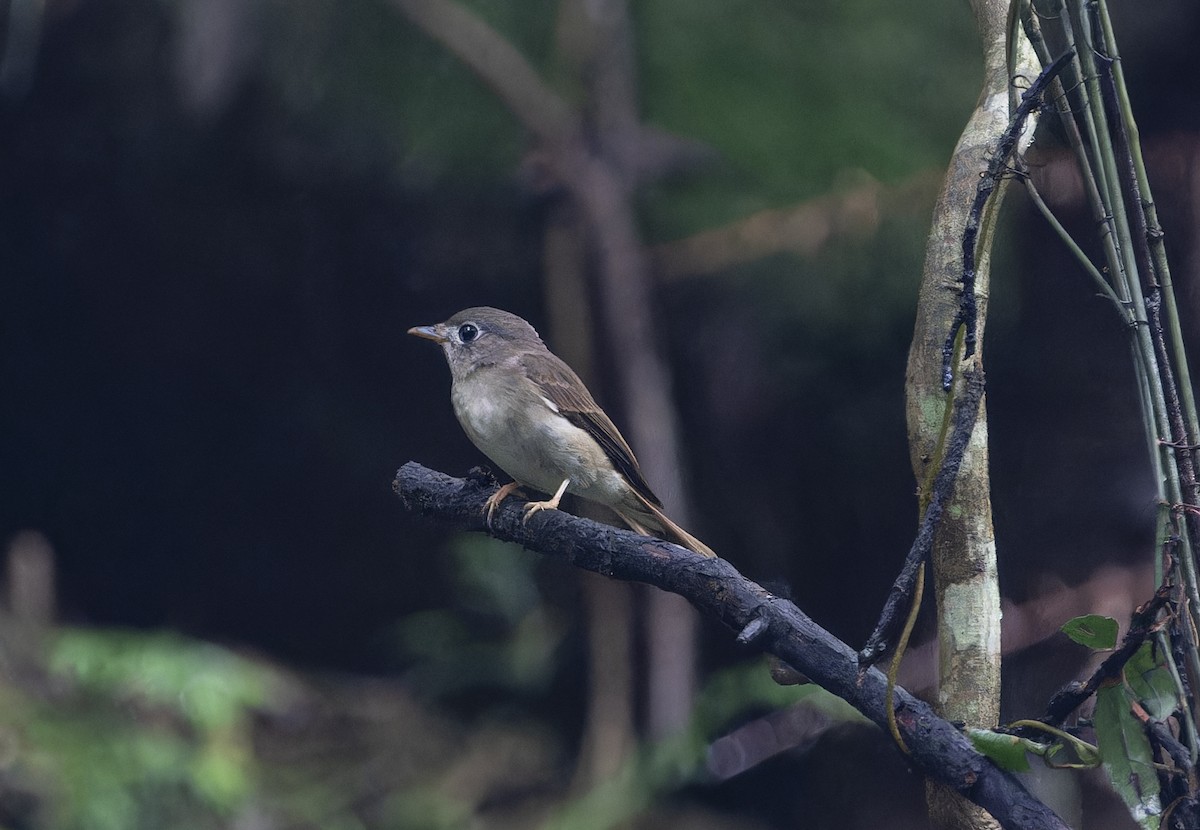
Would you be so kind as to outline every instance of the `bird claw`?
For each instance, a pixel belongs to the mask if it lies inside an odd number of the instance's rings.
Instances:
[[[502,486],[486,500],[484,508],[485,520],[488,530],[492,530],[492,521],[495,513],[505,498],[521,488],[517,482],[511,482]]]
[[[527,522],[532,515],[543,510],[552,509],[558,509],[557,501],[551,499],[550,501],[532,502],[528,503],[523,510],[524,515],[522,521],[523,524]]]
[[[522,523],[526,523],[531,516],[536,513],[543,510],[557,510],[560,502],[571,480],[565,479],[561,484],[550,500],[528,503],[524,509],[524,515]]]

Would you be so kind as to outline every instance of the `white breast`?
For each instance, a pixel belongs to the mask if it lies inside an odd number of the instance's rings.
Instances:
[[[452,391],[454,409],[462,427],[474,444],[498,466],[517,481],[545,493],[553,493],[565,478],[571,481],[567,491],[607,504],[620,504],[628,487],[614,469],[601,448],[587,433],[567,420],[548,399],[530,394],[520,395],[512,387],[483,381],[480,375],[495,368],[483,367],[469,376],[455,379]]]

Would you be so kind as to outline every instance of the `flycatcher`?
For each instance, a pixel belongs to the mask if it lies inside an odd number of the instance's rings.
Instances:
[[[528,503],[525,518],[543,509],[556,509],[565,491],[610,507],[636,532],[664,538],[705,556],[715,556],[714,552],[667,517],[643,476],[631,448],[573,370],[549,350],[529,323],[514,314],[488,307],[475,307],[459,312],[443,323],[412,328],[407,332],[441,344],[452,374],[452,403],[457,418],[473,444],[515,480],[491,495],[486,506],[488,521],[501,501],[522,486],[552,495],[549,500]]]

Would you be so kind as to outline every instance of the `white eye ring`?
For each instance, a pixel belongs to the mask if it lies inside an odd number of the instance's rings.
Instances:
[[[479,336],[480,330],[475,324],[467,322],[459,326],[457,331],[459,339],[464,343],[469,343],[475,340]]]

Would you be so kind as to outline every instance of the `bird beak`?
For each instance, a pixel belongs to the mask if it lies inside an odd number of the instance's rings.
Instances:
[[[435,325],[419,326],[410,328],[407,333],[416,336],[434,341],[438,343],[444,343],[449,340],[445,333],[445,328],[444,324],[433,324]]]

